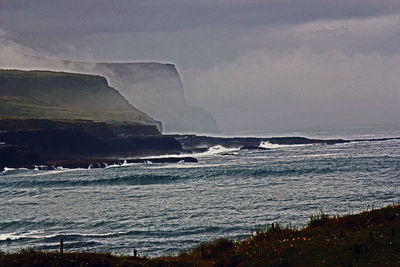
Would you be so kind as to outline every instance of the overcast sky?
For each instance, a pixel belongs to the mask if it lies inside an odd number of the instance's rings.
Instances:
[[[0,1],[0,62],[16,51],[73,60],[108,61],[153,61],[174,63],[178,67],[185,85],[185,97],[190,104],[202,106],[213,113],[221,130],[226,133],[261,131],[266,130],[320,128],[328,127],[393,126],[400,125],[400,0],[212,0],[154,0],[110,1],[99,0],[65,1],[48,0],[44,1]]]

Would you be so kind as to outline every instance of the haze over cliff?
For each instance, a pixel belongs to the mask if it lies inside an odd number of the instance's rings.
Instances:
[[[142,63],[108,63],[82,62],[43,58],[34,56],[19,54],[16,55],[11,62],[7,62],[7,66],[24,69],[38,69],[75,72],[105,76],[111,86],[118,90],[131,104],[147,114],[154,119],[162,122],[164,132],[177,133],[218,133],[218,128],[215,120],[211,114],[201,107],[197,107],[188,105],[184,96],[184,89],[182,81],[176,67],[172,64],[165,64],[152,62]]]
[[[183,85],[179,74],[176,68],[173,64],[164,64],[151,62],[147,63],[95,63],[73,62],[66,62],[66,65],[77,71],[85,71],[88,65],[93,66],[93,72],[106,76],[112,85],[120,91],[130,103],[163,123],[164,131],[169,132],[185,132],[208,133],[214,133],[218,132],[217,125],[212,115],[201,107],[195,107],[187,105],[184,95]]]

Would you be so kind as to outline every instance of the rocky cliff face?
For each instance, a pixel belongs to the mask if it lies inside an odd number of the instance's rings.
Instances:
[[[151,155],[170,154],[177,154],[183,151],[180,143],[173,136],[162,136],[155,125],[133,124],[122,124],[87,121],[65,121],[38,119],[30,119],[26,120],[16,119],[9,119],[5,120],[0,120],[0,172],[5,167],[25,167],[33,165],[49,164],[49,162],[57,160],[87,160],[99,158],[126,158]]]
[[[202,133],[217,133],[218,130],[216,122],[211,114],[202,108],[190,106],[185,102],[183,84],[175,66],[171,64],[151,63],[98,63],[67,61],[26,56],[26,60],[30,64],[16,62],[14,66],[28,68],[58,70],[101,75],[106,77],[110,85],[115,88],[134,106],[140,109],[153,118],[162,122],[164,131],[169,132]]]
[[[111,87],[109,87],[106,79],[100,76],[77,74],[60,72],[38,71],[0,70],[0,119],[11,118],[26,119],[30,118],[74,120],[78,119],[99,121],[118,122],[125,122],[156,125],[160,126],[159,122],[156,121],[146,114],[132,106],[118,91]]]
[[[151,116],[162,121],[166,132],[193,132],[218,133],[217,125],[212,115],[200,107],[189,106],[185,101],[182,81],[177,70],[174,65],[170,64],[148,63],[99,63],[95,65],[95,69],[106,76],[110,81],[131,103]]]

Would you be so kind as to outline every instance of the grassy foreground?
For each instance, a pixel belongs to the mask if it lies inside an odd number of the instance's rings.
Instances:
[[[400,266],[400,205],[394,205],[383,208],[364,212],[358,214],[339,217],[331,217],[322,213],[311,217],[307,227],[300,229],[283,228],[278,225],[272,225],[263,230],[258,231],[248,239],[236,242],[226,238],[221,238],[213,242],[201,244],[189,252],[183,252],[176,256],[152,258],[125,256],[118,256],[107,253],[91,253],[87,252],[69,253],[45,252],[30,250],[10,254],[0,253],[0,266],[119,266],[257,266]]]

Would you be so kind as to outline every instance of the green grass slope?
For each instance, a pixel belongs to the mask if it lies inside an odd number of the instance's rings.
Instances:
[[[44,252],[29,250],[11,254],[0,254],[0,266],[400,266],[400,204],[358,214],[339,217],[332,217],[322,214],[312,217],[307,227],[300,229],[282,228],[278,225],[272,225],[247,239],[236,242],[226,238],[221,238],[213,242],[202,244],[188,252],[183,252],[179,255],[154,258],[123,256],[117,256],[105,253],[93,253],[75,252],[62,254],[55,252]]]
[[[107,81],[104,77],[98,76],[59,72],[39,71],[0,70],[0,119],[18,118],[19,119],[63,119],[74,120],[78,119],[99,121],[118,122],[124,121],[129,122],[136,122],[148,124],[159,124],[149,116],[134,107],[116,90],[108,85]]]

